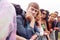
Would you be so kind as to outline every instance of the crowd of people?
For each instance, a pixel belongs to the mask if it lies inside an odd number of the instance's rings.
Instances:
[[[26,11],[24,11],[21,7],[21,5],[7,2],[6,0],[0,0],[0,40],[58,40],[58,32],[60,32],[60,16],[57,15],[60,14],[56,11],[52,13],[49,12],[49,10],[43,9],[40,8],[38,3],[34,2],[29,3],[29,4]]]
[[[28,6],[27,11],[24,11],[20,6],[20,12],[19,10],[18,14],[16,10],[17,16],[17,26],[16,39],[19,40],[58,40],[58,31],[60,31],[60,27],[59,29],[60,25],[59,27],[60,23],[59,25],[60,21],[60,16],[58,16],[58,12],[56,11],[52,13],[51,14],[48,10],[42,9],[41,9],[37,3],[33,2],[31,2]],[[22,12],[21,13],[21,11],[22,11]]]

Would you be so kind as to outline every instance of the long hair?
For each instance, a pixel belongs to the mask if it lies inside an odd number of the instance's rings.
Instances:
[[[36,19],[36,24],[38,27],[39,23],[38,22],[42,23],[41,22],[41,14],[40,9],[36,16],[35,21]]]
[[[42,9],[40,10],[42,15],[43,11],[46,11],[46,17],[43,19],[46,21],[47,29],[49,30],[48,20],[49,12],[50,11]]]
[[[46,17],[43,19],[47,21],[48,20],[49,12],[48,10],[40,9],[42,15],[43,11],[47,12],[46,13]]]
[[[39,11],[36,16],[36,21],[41,20],[41,12]]]

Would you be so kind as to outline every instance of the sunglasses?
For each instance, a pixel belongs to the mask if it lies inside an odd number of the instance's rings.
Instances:
[[[45,15],[47,14],[45,13],[41,13]]]

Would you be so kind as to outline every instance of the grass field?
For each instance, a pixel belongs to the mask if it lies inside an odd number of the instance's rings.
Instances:
[[[58,34],[58,40],[60,40],[60,31]]]

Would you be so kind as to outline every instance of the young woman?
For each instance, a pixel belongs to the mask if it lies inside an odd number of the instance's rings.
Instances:
[[[40,29],[39,27],[41,34],[40,32],[40,37],[37,39],[40,40],[50,40],[48,32],[49,33],[48,29],[47,31],[47,27],[48,17],[49,12],[43,9],[39,10],[41,11],[41,13],[39,17],[40,17],[39,21],[40,19],[40,23],[38,20],[38,24],[40,24]],[[46,38],[46,36],[47,36],[47,37]],[[48,38],[49,39],[47,39],[47,38]]]

